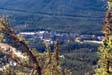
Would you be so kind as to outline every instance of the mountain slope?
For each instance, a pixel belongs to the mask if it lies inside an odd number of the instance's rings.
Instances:
[[[0,14],[3,15],[7,15],[11,18],[11,22],[15,27],[18,30],[16,31],[29,30],[46,29],[55,31],[59,31],[76,32],[91,32],[98,31],[102,29],[103,19],[103,18],[105,14],[105,0],[13,0],[15,1],[9,0],[2,0],[4,1],[0,1]],[[25,26],[24,24],[29,24]],[[92,28],[93,27],[95,28]]]

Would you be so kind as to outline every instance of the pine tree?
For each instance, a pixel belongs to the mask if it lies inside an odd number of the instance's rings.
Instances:
[[[108,9],[106,13],[104,25],[104,34],[105,36],[102,44],[99,48],[98,51],[99,59],[97,69],[95,71],[95,75],[112,75],[112,41],[111,28],[110,29],[111,25],[110,27],[111,23],[111,14],[112,10],[111,12],[112,8],[112,4],[111,6],[112,2],[111,0],[108,2]]]

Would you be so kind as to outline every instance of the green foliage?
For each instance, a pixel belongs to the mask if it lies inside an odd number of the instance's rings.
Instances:
[[[111,10],[112,8],[112,2],[110,1],[108,1],[108,9]]]
[[[99,52],[98,53],[99,57],[98,66],[99,66],[95,71],[95,75],[112,75],[111,71],[112,71],[111,67],[112,63],[111,64],[112,60],[112,36],[110,36],[109,42],[104,42],[103,41],[103,43],[99,48]],[[105,45],[104,43],[105,43],[107,44]]]
[[[63,54],[65,57],[65,59],[61,60],[62,66],[65,68],[67,68],[71,70],[73,75],[86,75],[86,73],[91,73],[92,72],[93,74],[93,68],[96,64],[96,62],[98,58],[97,54],[95,53],[97,52],[90,52],[90,49],[85,48],[81,49],[74,50],[71,52],[67,53],[63,53]]]
[[[13,68],[9,65],[7,65],[3,70],[3,75],[10,75],[15,74],[15,72]]]
[[[1,32],[0,34],[0,42],[2,42],[4,38],[4,36]]]

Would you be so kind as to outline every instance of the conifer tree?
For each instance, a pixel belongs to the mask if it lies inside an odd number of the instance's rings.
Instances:
[[[99,59],[97,69],[95,71],[95,75],[112,75],[112,41],[111,28],[110,29],[111,25],[110,27],[112,21],[111,20],[111,14],[112,10],[111,12],[112,8],[112,1],[110,0],[108,2],[108,7],[105,18],[105,20],[104,24],[105,22],[104,27],[104,34],[105,36],[103,42],[99,48],[98,51]]]

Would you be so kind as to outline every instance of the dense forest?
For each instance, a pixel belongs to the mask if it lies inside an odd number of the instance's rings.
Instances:
[[[102,22],[104,18],[106,7],[106,0],[80,0],[82,1],[76,0],[32,0],[34,1],[24,0],[25,1],[19,0],[12,1],[8,0],[2,0],[4,1],[0,1],[0,14],[3,15],[9,16],[10,20],[12,27],[15,28],[16,31],[35,31],[41,29],[49,30],[53,31],[68,32],[82,33],[83,32],[92,32],[97,33],[101,32],[102,28],[103,22]],[[92,28],[93,27],[95,28]]]

